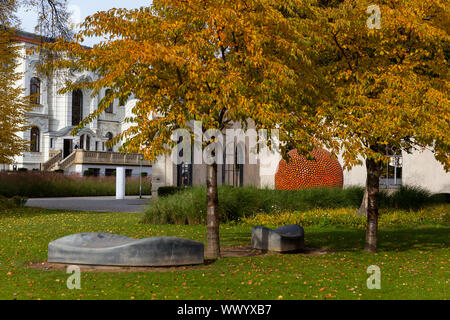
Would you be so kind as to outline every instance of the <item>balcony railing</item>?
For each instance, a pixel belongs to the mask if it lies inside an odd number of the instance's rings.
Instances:
[[[86,150],[75,150],[74,152],[60,162],[59,168],[64,170],[73,165],[78,164],[87,164],[110,165],[137,166],[141,165],[146,166],[151,166],[151,162],[147,160],[140,160],[141,155],[137,154],[124,154],[112,152],[84,151]]]
[[[141,155],[137,154],[126,154],[111,152],[86,151],[84,150],[75,150],[74,164],[98,164],[121,165],[131,165],[135,166],[141,164],[145,166],[150,166],[151,162],[147,160],[140,160]]]

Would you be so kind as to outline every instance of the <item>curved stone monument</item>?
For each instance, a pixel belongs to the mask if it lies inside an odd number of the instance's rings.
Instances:
[[[174,266],[200,264],[204,263],[204,246],[202,243],[186,239],[173,237],[156,237],[141,239],[135,239],[113,234],[101,233],[84,233],[80,234],[74,234],[61,238],[49,243],[48,248],[48,262],[71,264],[77,264],[111,266],[128,266],[133,267],[148,266]]]
[[[286,252],[299,250],[304,248],[304,229],[297,225],[288,225],[274,230],[264,227],[260,226],[254,227],[252,231],[252,235],[251,246],[256,249],[271,251],[282,252]]]

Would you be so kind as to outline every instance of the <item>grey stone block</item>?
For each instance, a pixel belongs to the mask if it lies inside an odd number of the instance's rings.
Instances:
[[[61,238],[49,243],[48,248],[48,262],[74,264],[114,266],[174,266],[200,264],[204,263],[204,246],[202,243],[186,239],[173,237],[156,237],[141,239],[135,239],[113,234],[101,233],[83,233],[71,235]]]
[[[285,252],[294,251],[304,248],[304,229],[297,225],[289,225],[274,230],[264,227],[260,226],[254,227],[252,231],[252,235],[251,246],[256,249],[271,251],[281,252]]]

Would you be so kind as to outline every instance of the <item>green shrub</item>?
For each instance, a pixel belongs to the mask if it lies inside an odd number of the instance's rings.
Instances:
[[[3,196],[0,196],[0,209],[7,209],[24,207],[27,201],[27,199],[23,197],[15,196],[11,198],[7,198]]]
[[[435,194],[431,196],[430,201],[434,204],[450,204],[450,194],[448,193],[441,193],[439,194]]]
[[[186,188],[185,187],[169,186],[163,186],[165,187],[160,187],[157,192],[159,197],[163,197],[175,194],[180,191],[182,191]]]
[[[297,191],[284,191],[265,189],[260,189],[252,187],[235,188],[221,185],[218,189],[219,199],[219,213],[221,222],[236,221],[244,217],[253,215],[259,212],[276,212],[282,210],[306,210],[314,208],[324,208],[359,207],[363,194],[363,189],[357,187],[345,189],[316,189]],[[206,219],[206,187],[200,187],[186,188],[181,193],[178,187],[165,187],[158,190],[159,195],[162,189],[167,193],[174,192],[176,193],[162,197],[150,204],[146,211],[144,222],[158,224],[203,224]]]
[[[296,211],[301,212],[318,209],[359,208],[364,194],[364,189],[360,187],[354,187],[343,189],[320,188],[295,191],[286,191],[263,189],[252,187],[235,188],[221,185],[218,189],[219,199],[219,213],[221,222],[237,221],[246,217],[251,217],[259,213],[272,214],[287,211]],[[150,204],[146,211],[144,222],[156,224],[204,224],[206,219],[206,187],[187,188],[182,193],[178,187],[163,187],[157,191],[164,196]],[[416,210],[432,204],[445,203],[442,196],[433,198],[426,190],[410,187],[403,187],[389,196],[384,190],[380,191],[380,208],[393,208],[405,210]]]
[[[389,206],[395,208],[414,209],[418,209],[428,204],[429,204],[431,195],[428,191],[417,187],[406,187],[402,186],[401,188],[392,194],[389,198]]]

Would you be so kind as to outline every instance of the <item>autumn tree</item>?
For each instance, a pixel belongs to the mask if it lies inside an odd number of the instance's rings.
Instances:
[[[16,15],[17,8],[22,5],[38,7],[39,17],[38,25],[41,32],[47,35],[70,37],[70,31],[67,26],[68,15],[65,4],[65,0],[23,0],[4,0],[0,2],[0,163],[5,164],[12,163],[13,157],[29,150],[29,143],[20,137],[20,133],[24,131],[27,127],[26,112],[31,110],[30,99],[24,96],[24,88],[17,84],[23,75],[17,70],[21,56],[19,44],[15,40],[15,32],[20,26],[20,21]]]
[[[28,149],[28,144],[17,135],[26,128],[25,112],[28,111],[28,105],[26,100],[23,95],[23,90],[17,83],[21,76],[16,69],[18,64],[19,52],[20,47],[13,41],[13,28],[17,21],[15,17],[15,1],[4,1],[0,3],[0,104],[0,163],[4,164],[8,164],[13,161],[13,157]]]
[[[367,226],[365,251],[376,252],[377,242],[379,181],[383,166],[389,159],[387,149],[397,153],[429,148],[446,169],[450,169],[449,149],[450,143],[449,62],[450,44],[449,39],[450,9],[448,1],[394,0],[379,1],[379,6],[373,6],[373,1],[348,0],[340,1],[325,1],[318,1],[315,12],[325,40],[322,44],[323,59],[317,68],[326,69],[328,82],[334,90],[334,98],[322,105],[321,112],[324,122],[324,130],[328,130],[335,139],[327,145],[333,150],[341,152],[347,168],[360,163],[363,158],[367,169]]]
[[[303,148],[311,147],[317,125],[314,106],[320,98],[319,94],[320,77],[310,71],[314,40],[309,33],[312,22],[304,18],[308,13],[302,1],[293,0],[287,1],[263,0],[195,1],[155,0],[151,6],[133,10],[115,9],[98,13],[86,19],[73,42],[60,41],[47,47],[51,50],[66,53],[68,59],[59,61],[54,67],[79,71],[88,70],[95,72],[99,77],[91,82],[68,83],[63,92],[78,89],[90,89],[95,96],[103,88],[112,88],[99,104],[98,110],[90,115],[81,123],[80,128],[99,116],[114,99],[123,99],[132,94],[139,100],[133,110],[135,116],[129,120],[133,125],[127,130],[113,139],[111,143],[126,140],[122,147],[122,151],[143,153],[148,160],[155,160],[158,155],[170,152],[173,145],[172,134],[176,128],[192,129],[187,124],[192,121],[202,121],[203,131],[214,129],[222,132],[232,123],[240,123],[245,130],[250,118],[257,127],[271,129],[277,125],[281,133],[281,141],[292,141]],[[217,181],[217,163],[207,164],[207,240],[206,255],[211,258],[220,256]],[[80,45],[84,37],[103,37],[108,39],[89,49]],[[202,147],[215,142],[215,136]]]

